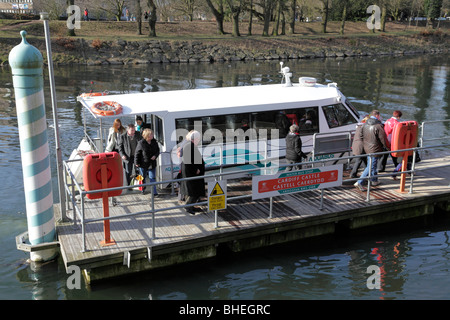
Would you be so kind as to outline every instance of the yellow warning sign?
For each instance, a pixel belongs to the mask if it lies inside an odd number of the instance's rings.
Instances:
[[[221,196],[217,196],[209,197],[208,206],[209,211],[212,211],[224,209],[226,208],[226,200],[225,195],[219,195]]]
[[[211,211],[226,209],[226,181],[224,180],[219,180],[221,181],[216,181],[208,183],[208,210]]]
[[[213,189],[210,194],[210,196],[214,196],[223,195],[225,194],[222,188],[219,183],[220,182],[216,182],[216,183]]]

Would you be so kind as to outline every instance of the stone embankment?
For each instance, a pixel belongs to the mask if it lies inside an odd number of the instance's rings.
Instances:
[[[98,45],[79,39],[79,47],[83,50],[78,50],[78,60],[75,56],[72,61],[89,65],[126,64],[171,63],[214,62],[230,61],[296,59],[329,58],[338,58],[379,55],[398,55],[448,52],[448,48],[441,46],[431,46],[427,48],[398,48],[389,50],[385,48],[357,48],[353,49],[333,48],[313,48],[309,50],[301,50],[277,48],[263,50],[243,48],[233,48],[217,44],[205,44],[200,41],[193,41],[175,42],[152,40],[154,41],[132,41],[118,40],[114,42],[103,42]],[[71,63],[59,55],[57,63]]]
[[[52,42],[54,65],[80,64],[85,65],[111,65],[134,64],[169,63],[221,62],[228,61],[273,60],[357,57],[368,56],[391,55],[425,54],[432,53],[449,53],[449,46],[445,41],[433,42],[426,42],[419,45],[409,45],[401,44],[394,39],[389,40],[389,46],[384,43],[362,42],[353,39],[350,46],[342,41],[338,43],[329,39],[314,42],[310,45],[291,44],[286,42],[281,44],[277,43],[260,47],[251,43],[239,46],[232,43],[221,43],[213,44],[196,40],[188,41],[155,40],[137,41],[128,41],[120,39],[112,41],[91,40],[64,38],[58,38]],[[45,56],[45,44],[37,39],[35,44]],[[7,60],[3,60],[0,64],[7,65]]]

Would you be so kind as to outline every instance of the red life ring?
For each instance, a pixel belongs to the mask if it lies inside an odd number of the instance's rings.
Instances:
[[[123,169],[121,157],[117,152],[107,152],[109,153],[89,154],[83,159],[83,183],[86,191],[91,191],[103,189],[101,175],[102,165],[106,165],[107,173],[107,187],[110,188],[122,187],[123,183]],[[95,199],[102,198],[102,193],[86,194],[88,199]],[[119,196],[122,192],[122,190],[116,190],[114,191],[109,191],[107,197]]]
[[[407,149],[417,147],[418,135],[418,125],[416,121],[407,121],[403,122],[397,123],[393,130],[391,142],[391,151],[398,150]],[[400,152],[396,153],[396,152],[392,153],[392,156],[397,157],[411,156],[413,153],[412,149],[411,151]]]
[[[106,116],[111,116],[120,114],[122,111],[122,107],[119,103],[112,101],[103,101],[94,104],[91,109],[94,113],[99,115]]]
[[[84,93],[80,94],[80,97],[84,98],[88,98],[96,96],[103,96],[108,94],[108,92],[104,91],[106,92],[98,92]]]

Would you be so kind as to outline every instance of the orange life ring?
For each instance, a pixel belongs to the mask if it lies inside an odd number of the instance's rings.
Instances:
[[[108,92],[104,91],[106,92],[98,92],[84,93],[80,94],[80,97],[85,98],[87,98],[97,96],[103,96],[108,94]]]
[[[119,103],[112,101],[103,101],[94,104],[91,109],[94,113],[99,115],[106,116],[119,115],[122,111],[122,107]]]
[[[397,123],[393,130],[391,142],[391,151],[398,150],[407,149],[417,147],[418,135],[418,125],[416,121],[406,121],[404,122]],[[401,157],[413,155],[413,151],[406,151],[402,152],[392,153],[392,156],[397,157]]]

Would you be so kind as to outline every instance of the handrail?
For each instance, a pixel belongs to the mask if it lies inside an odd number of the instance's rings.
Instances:
[[[425,125],[427,124],[442,123],[446,123],[446,122],[450,123],[450,119],[446,119],[448,120],[441,120],[427,121],[423,121],[420,125],[420,129],[419,144],[420,146],[424,146],[424,142],[427,141],[432,141],[448,139],[448,137],[444,137],[428,139],[424,139],[425,133]]]
[[[152,217],[153,239],[155,238],[155,213],[176,209],[190,207],[200,205],[207,205],[207,201],[200,202],[192,204],[175,206],[165,208],[155,209],[154,202],[153,186],[156,185],[172,183],[200,179],[222,179],[227,176],[246,173],[250,176],[255,173],[255,171],[259,172],[266,169],[273,170],[272,168],[261,167],[236,171],[214,173],[196,177],[183,178],[152,182],[142,184],[143,187],[151,187],[151,194],[152,206],[151,210],[131,213],[121,215],[89,219],[85,219],[84,197],[88,194],[135,188],[135,186],[126,186],[88,191],[82,190],[81,186],[76,180],[74,175],[67,164],[67,162],[76,161],[82,161],[78,159],[79,160],[63,161],[64,168],[72,181],[71,185],[65,183],[65,191],[69,194],[74,211],[74,224],[76,224],[76,215],[80,219],[82,231],[83,245],[83,252],[86,251],[85,224],[94,222],[117,219],[133,216],[151,213]],[[367,157],[388,154],[395,152],[413,151],[413,158],[412,165],[410,170],[397,172],[397,174],[407,173],[411,173],[410,193],[412,193],[414,174],[417,170],[415,166],[416,151],[446,147],[450,147],[450,144],[439,145],[424,147],[420,147],[391,151],[386,151],[377,153],[361,155],[357,156],[353,155],[339,158],[339,160],[347,160],[360,157]],[[393,173],[372,175],[370,164],[369,167],[369,175],[362,179],[368,180],[368,184],[366,201],[370,201],[371,178],[376,177],[391,176]],[[285,164],[276,166],[277,170],[292,166],[309,164],[322,163],[330,161],[329,159],[292,164]],[[248,194],[227,198],[227,202],[241,199],[252,198],[252,193]],[[80,196],[81,208],[78,208],[75,198],[75,186]],[[322,209],[323,197],[323,189],[322,189],[320,210]],[[344,181],[353,181],[361,179],[361,178],[351,178]],[[269,162],[275,160],[270,158],[263,161]],[[438,167],[443,167],[450,166],[449,163]],[[270,218],[273,212],[270,212]]]

